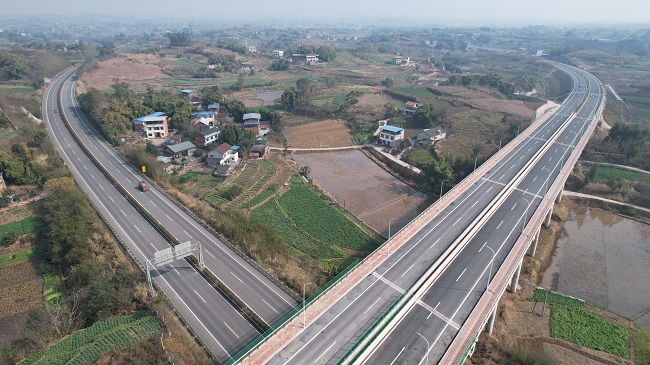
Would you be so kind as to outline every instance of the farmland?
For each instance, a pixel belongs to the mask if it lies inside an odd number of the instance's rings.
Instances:
[[[335,204],[331,205],[320,197],[296,176],[292,181],[291,189],[284,194],[278,199],[279,203],[286,211],[287,216],[295,225],[308,232],[317,239],[330,245],[352,250],[370,252],[379,245],[378,241],[370,237],[344,215]]]
[[[650,179],[650,175],[642,173],[605,166],[598,166],[595,178],[594,180],[598,181],[605,182],[611,179],[622,179],[630,181],[634,181],[646,179]],[[587,174],[589,173],[587,169]],[[589,168],[592,169],[593,167]]]
[[[125,349],[134,343],[148,338],[160,332],[163,328],[160,320],[150,313],[144,312],[113,318],[98,322],[87,328],[78,331],[58,342],[46,349],[36,352],[20,363],[25,365],[36,364],[52,364],[56,363],[89,364],[96,362],[105,352],[115,349]]]
[[[375,248],[379,243],[376,239],[372,238],[345,216],[338,207],[324,200],[297,176],[291,179],[291,188],[279,197],[269,200],[251,213],[251,217],[270,226],[284,238],[286,242],[300,252],[316,259],[344,258],[348,256],[345,250],[360,251],[369,251]]]
[[[583,346],[610,353],[625,358],[629,358],[629,352],[627,344],[629,335],[629,329],[612,324],[603,318],[583,308],[575,306],[568,306],[553,304],[551,307],[551,314],[549,322],[551,336],[560,339]]]
[[[6,233],[11,231],[16,233],[19,235],[35,232],[43,227],[43,221],[39,218],[34,216],[30,216],[21,220],[8,223],[0,226],[0,238],[3,237]]]

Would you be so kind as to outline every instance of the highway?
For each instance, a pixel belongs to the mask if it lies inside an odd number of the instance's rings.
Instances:
[[[42,107],[43,117],[49,134],[59,154],[81,188],[88,196],[91,202],[123,243],[143,267],[145,260],[154,257],[154,252],[169,247],[169,243],[139,213],[120,193],[103,174],[83,151],[65,126],[62,117],[71,118],[78,110],[69,102],[73,83],[64,81],[74,73],[76,69],[70,69],[52,81],[44,94]],[[225,361],[260,334],[259,330],[246,319],[201,276],[184,259],[158,268],[152,275],[156,284],[166,295],[179,313],[218,360]],[[58,105],[58,91],[62,90],[62,104]]]
[[[138,182],[144,179],[141,174],[117,154],[81,112],[76,100],[74,86],[77,77],[73,76],[64,85],[62,92],[62,103],[69,112],[66,115],[70,124],[87,148],[101,165],[119,184],[127,189],[132,197],[169,232],[180,242],[200,242],[203,248],[205,265],[215,276],[251,310],[269,326],[274,323],[297,305],[297,296],[292,297],[277,282],[272,280],[224,243],[153,186],[145,194],[137,189]]]
[[[502,199],[491,216],[467,243],[449,267],[440,274],[416,305],[393,331],[367,362],[371,364],[417,364],[425,362],[437,363],[467,316],[488,285],[487,274],[494,274],[525,225],[525,219],[530,216],[584,131],[590,118],[600,106],[602,89],[595,79],[589,79],[593,88],[585,104],[574,117],[573,112],[579,108],[588,90],[586,80],[574,71],[559,65],[568,72],[574,81],[573,91],[555,113],[491,168],[475,183],[430,221],[424,222],[420,230],[381,264],[373,273],[362,280],[271,359],[270,364],[336,363],[405,290],[410,289],[477,217],[489,207],[494,198]],[[516,184],[501,193],[514,178]],[[427,355],[427,342],[431,344]]]

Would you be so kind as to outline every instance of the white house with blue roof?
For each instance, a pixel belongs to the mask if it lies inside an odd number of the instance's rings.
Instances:
[[[387,144],[392,146],[397,142],[404,139],[404,129],[397,127],[388,125],[380,126],[380,131],[379,135],[381,144]]]
[[[137,118],[132,121],[133,122],[134,130],[138,132],[142,132],[144,137],[149,138],[167,138],[168,134],[168,120],[171,119],[162,112],[156,112],[151,114]]]

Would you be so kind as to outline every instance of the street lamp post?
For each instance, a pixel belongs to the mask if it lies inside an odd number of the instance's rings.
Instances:
[[[305,293],[306,285],[310,284],[314,284],[311,282],[305,282],[307,283],[303,283],[303,329],[306,328],[307,324],[306,319],[306,304]]]
[[[490,262],[490,266],[489,273],[486,286],[486,292],[488,289],[491,277],[491,275],[493,267],[493,262],[495,258],[496,255],[494,250],[490,247],[486,245],[485,247],[489,249],[493,253],[492,258]]]
[[[477,155],[475,159],[474,166],[474,170],[473,172],[477,171],[476,170],[477,160],[480,155]]]
[[[527,216],[527,212],[530,205],[530,203],[527,199],[523,198],[521,199],[524,200],[527,202],[527,206],[525,212],[525,214],[523,218],[522,227],[522,234],[525,227]]]
[[[391,255],[390,254],[390,248],[391,230],[391,224],[393,220],[398,219],[396,218],[392,218],[389,220],[388,233],[388,240],[387,245],[388,251],[386,255],[387,256]]]
[[[442,194],[443,186],[445,182],[450,181],[448,180],[443,180],[442,184],[441,182],[441,187],[440,192],[439,199],[442,198]],[[440,211],[440,205],[439,207],[439,213]]]
[[[499,152],[501,148],[501,146],[502,140],[506,137],[502,137],[499,142]]]
[[[425,354],[425,365],[428,365],[428,354],[430,350],[430,347],[429,342],[422,334],[418,332],[417,334],[424,339],[427,344],[427,350]]]

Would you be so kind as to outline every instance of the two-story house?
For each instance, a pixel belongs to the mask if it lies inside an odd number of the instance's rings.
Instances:
[[[379,134],[380,138],[380,143],[393,146],[397,142],[404,139],[404,129],[398,127],[386,125],[379,128],[381,129]]]
[[[207,156],[206,163],[211,167],[216,167],[220,165],[224,165],[233,164],[237,162],[239,158],[238,152],[239,146],[232,146],[227,143],[222,143],[209,152]]]
[[[168,134],[168,123],[169,117],[165,116],[165,113],[161,112],[155,112],[155,113],[137,118],[132,121],[133,122],[134,130],[138,132],[142,132],[145,138],[167,138]]]
[[[413,116],[416,114],[417,110],[421,105],[419,103],[411,101],[407,101],[404,106],[404,108],[399,109],[399,114],[407,116]]]
[[[195,135],[195,140],[199,145],[203,146],[207,146],[214,143],[219,140],[220,134],[219,128],[205,128]]]

